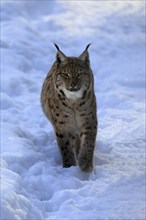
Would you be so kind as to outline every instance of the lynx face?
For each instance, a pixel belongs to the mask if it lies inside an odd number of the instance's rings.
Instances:
[[[58,53],[57,61],[56,61],[58,64],[58,66],[54,81],[55,81],[56,89],[61,93],[62,93],[68,98],[74,99],[82,97],[85,90],[89,89],[91,81],[92,81],[92,74],[90,74],[89,66],[88,64],[88,60],[86,60],[85,54],[84,54],[79,57],[67,57],[61,52],[62,53]]]

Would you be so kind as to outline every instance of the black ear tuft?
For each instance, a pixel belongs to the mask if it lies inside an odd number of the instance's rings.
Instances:
[[[66,57],[62,51],[61,52],[57,44],[55,42],[54,44],[57,49],[56,60],[60,65],[60,63],[65,61],[67,57]]]
[[[54,44],[58,51],[60,51],[60,50],[57,44],[54,43]]]
[[[90,65],[89,55],[88,50],[89,47],[91,44],[92,43],[88,44],[83,52],[79,57],[80,60],[89,65]]]
[[[92,43],[91,43],[87,45],[85,50],[89,50],[88,49]]]

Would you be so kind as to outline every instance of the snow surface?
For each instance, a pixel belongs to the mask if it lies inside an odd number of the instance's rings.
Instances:
[[[1,219],[18,220],[70,219],[107,220],[145,220],[145,110],[144,106],[145,90],[145,28],[144,17],[145,1],[34,1],[1,0],[1,7],[1,125],[1,196]],[[61,160],[53,129],[41,110],[40,101],[40,92],[43,81],[55,58],[56,52],[53,42],[57,43],[65,54],[77,56],[83,51],[88,43],[93,43],[89,50],[95,81],[95,89],[98,106],[99,129],[97,138],[94,162],[94,171],[90,174],[84,174],[77,166],[66,169],[61,167]]]

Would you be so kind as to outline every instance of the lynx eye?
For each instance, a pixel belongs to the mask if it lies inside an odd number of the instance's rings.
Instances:
[[[84,72],[79,72],[78,74],[78,78],[80,78],[86,75],[85,74]]]
[[[69,75],[65,73],[60,73],[61,76],[65,78],[69,78]]]

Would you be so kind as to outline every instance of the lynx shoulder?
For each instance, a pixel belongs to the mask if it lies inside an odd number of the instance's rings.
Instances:
[[[42,108],[46,116],[52,124],[55,131],[58,144],[62,158],[63,167],[69,167],[73,165],[79,165],[82,171],[88,172],[92,171],[93,167],[93,158],[96,138],[97,128],[96,100],[94,92],[94,83],[93,74],[91,69],[88,50],[89,44],[83,52],[79,57],[68,57],[61,51],[55,43],[57,50],[56,60],[53,65],[45,80],[43,84],[41,95],[41,100]]]

